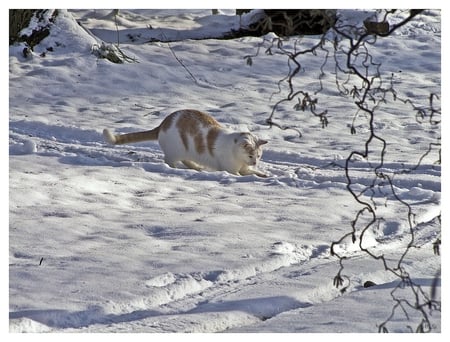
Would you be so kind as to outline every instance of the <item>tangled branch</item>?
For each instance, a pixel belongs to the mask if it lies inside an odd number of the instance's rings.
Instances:
[[[389,100],[399,101],[409,106],[418,124],[427,124],[436,131],[440,131],[440,94],[430,93],[427,105],[418,105],[409,98],[403,99],[397,94],[392,77],[382,75],[381,64],[376,62],[371,50],[378,40],[389,36],[421,14],[424,10],[410,10],[405,18],[394,24],[389,23],[397,10],[385,10],[380,21],[371,18],[364,21],[364,26],[359,27],[345,23],[338,19],[328,33],[323,34],[316,44],[304,49],[299,49],[296,43],[293,48],[285,49],[283,39],[276,37],[269,41],[265,40],[259,47],[255,55],[245,57],[250,65],[262,47],[266,46],[266,54],[281,54],[288,58],[288,74],[278,82],[278,94],[282,92],[282,84],[287,90],[287,94],[273,106],[272,112],[266,121],[268,125],[286,129],[295,129],[301,134],[297,127],[280,125],[274,118],[278,107],[283,103],[298,100],[293,109],[310,113],[319,118],[322,128],[328,125],[327,109],[319,109],[319,96],[324,88],[322,83],[325,67],[331,57],[334,67],[336,88],[340,96],[351,98],[356,108],[350,128],[350,134],[357,134],[356,119],[363,114],[367,119],[367,134],[361,150],[351,151],[346,159],[344,170],[348,191],[360,208],[351,224],[351,230],[338,240],[331,243],[331,254],[338,258],[340,267],[333,281],[334,285],[345,292],[350,284],[350,278],[344,274],[347,253],[340,248],[348,239],[357,244],[360,251],[381,263],[384,269],[397,277],[399,282],[391,292],[394,305],[390,316],[379,325],[379,332],[389,332],[388,324],[399,310],[409,319],[408,311],[413,310],[420,315],[420,319],[415,329],[410,326],[410,331],[427,332],[433,330],[428,315],[435,310],[440,311],[441,304],[435,297],[438,275],[433,280],[432,294],[428,295],[406,270],[405,259],[416,243],[415,229],[417,225],[411,205],[401,198],[395,186],[395,181],[398,176],[411,173],[419,168],[425,158],[437,150],[439,164],[441,157],[441,136],[429,144],[428,149],[424,152],[413,166],[394,171],[387,171],[385,157],[388,150],[387,142],[376,129],[376,111]],[[378,212],[379,206],[375,198],[376,194],[382,194],[387,203],[388,197],[392,198],[404,209],[408,230],[408,240],[405,247],[393,264],[384,254],[380,254],[365,244],[365,237],[371,232],[376,230],[386,220]],[[294,80],[302,70],[305,57],[323,55],[319,78],[319,89],[313,93],[300,89],[294,84]],[[374,176],[362,190],[352,173],[355,165],[362,160],[366,161]],[[433,245],[435,253],[439,255],[440,235]],[[398,292],[409,290],[411,299],[405,300]]]

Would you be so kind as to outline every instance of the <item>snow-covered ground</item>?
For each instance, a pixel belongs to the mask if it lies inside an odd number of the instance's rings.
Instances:
[[[378,325],[388,318],[395,304],[390,295],[399,280],[346,239],[338,249],[347,256],[344,272],[350,281],[344,294],[332,284],[339,269],[338,259],[330,254],[330,244],[351,231],[351,224],[361,207],[349,193],[343,166],[350,151],[362,149],[368,133],[368,118],[361,113],[355,121],[356,135],[349,132],[356,109],[352,98],[337,95],[334,62],[330,59],[319,75],[324,55],[306,57],[294,83],[312,93],[319,89],[319,76],[325,89],[317,95],[320,109],[328,110],[329,124],[324,130],[315,116],[293,109],[295,102],[281,105],[273,118],[281,124],[299,126],[302,138],[293,130],[281,130],[264,124],[276,102],[287,95],[285,85],[278,92],[278,82],[289,70],[285,56],[265,54],[262,50],[249,67],[243,56],[254,55],[263,38],[184,40],[170,43],[146,42],[148,32],[157,30],[183,39],[191,34],[207,36],[213,30],[240,24],[229,10],[216,17],[208,10],[121,10],[117,21],[104,10],[61,11],[51,35],[27,59],[22,56],[23,45],[9,47],[9,324],[10,332],[378,332]],[[402,264],[428,295],[442,262],[433,252],[433,244],[440,235],[441,166],[437,147],[422,160],[423,153],[441,136],[435,125],[418,123],[410,104],[391,100],[376,110],[375,131],[387,141],[383,172],[390,175],[422,163],[416,170],[395,176],[395,194],[404,202],[399,202],[388,188],[378,184],[372,198],[381,221],[364,239],[364,245],[394,264],[411,240],[406,203],[412,208],[415,245]],[[202,172],[168,167],[156,142],[117,146],[106,145],[100,132],[105,128],[121,132],[154,128],[169,113],[182,108],[205,110],[230,129],[249,130],[267,141],[260,167],[270,177],[236,176],[223,172]],[[427,11],[388,38],[379,39],[370,51],[384,76],[392,75],[398,98],[411,98],[417,106],[427,107],[430,92],[441,95],[440,11]],[[116,24],[119,30],[120,49],[138,63],[114,64],[91,53],[102,42],[117,43]],[[362,189],[372,182],[375,159],[352,161],[350,173],[355,187]],[[408,312],[409,322],[400,310],[388,325],[390,331],[408,331],[408,326],[416,327],[419,319],[414,310]],[[347,10],[339,12],[346,18],[359,21],[371,13]],[[431,312],[432,332],[441,332],[441,312]],[[316,44],[318,36],[303,37],[300,47]],[[409,288],[395,290],[397,297],[411,298]],[[293,49],[296,40],[285,41],[284,49]],[[76,23],[75,18],[91,31],[91,36]],[[373,281],[377,286],[363,288],[365,281]],[[440,301],[440,281],[436,292]]]

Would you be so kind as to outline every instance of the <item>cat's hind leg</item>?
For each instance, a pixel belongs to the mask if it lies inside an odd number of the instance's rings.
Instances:
[[[167,164],[172,168],[176,168],[177,160],[171,159],[172,158],[167,158],[167,156],[165,156],[164,160],[166,164]]]

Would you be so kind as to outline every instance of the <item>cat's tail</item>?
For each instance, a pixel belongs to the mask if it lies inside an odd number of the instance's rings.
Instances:
[[[159,127],[148,131],[137,132],[118,135],[114,135],[107,129],[103,129],[103,136],[106,141],[111,144],[122,144],[138,142],[152,140],[157,140],[159,133]]]

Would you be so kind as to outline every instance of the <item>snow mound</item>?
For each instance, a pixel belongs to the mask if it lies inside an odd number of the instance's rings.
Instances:
[[[37,146],[35,142],[31,140],[26,140],[22,143],[16,143],[10,144],[9,149],[9,153],[13,155],[28,154],[32,154],[37,152]]]
[[[18,319],[14,319],[10,320],[9,327],[9,332],[12,333],[42,333],[51,332],[52,330],[51,328],[45,325],[28,318],[22,318]]]

